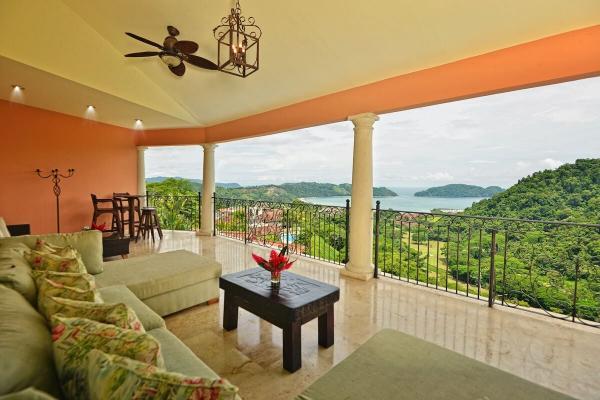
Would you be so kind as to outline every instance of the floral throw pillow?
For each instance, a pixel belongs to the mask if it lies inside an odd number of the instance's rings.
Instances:
[[[59,297],[83,301],[96,302],[101,303],[102,301],[98,292],[94,289],[81,289],[76,287],[72,287],[59,283],[53,281],[49,279],[44,279],[38,287],[38,310],[44,315],[50,315],[46,308],[49,301],[49,297]]]
[[[111,324],[123,329],[130,329],[139,332],[145,332],[141,322],[133,310],[123,303],[109,304],[111,303],[99,303],[75,300],[51,296],[46,299],[44,306],[47,319],[56,314],[63,317],[70,317],[85,318],[107,324]]]
[[[88,290],[96,288],[94,276],[86,273],[80,273],[60,272],[44,270],[32,270],[31,273],[38,287],[40,286],[45,279],[68,286]]]
[[[236,398],[238,388],[222,378],[217,379],[198,377],[188,377],[181,374],[164,371],[154,366],[120,356],[106,353],[98,350],[93,350],[88,353],[87,361],[88,375],[88,385],[91,400],[145,399],[194,400],[202,399],[221,400],[232,400]]]
[[[83,318],[68,318],[54,315],[51,319],[54,356],[60,382],[66,397],[72,399],[89,399],[91,394],[87,386],[88,372],[86,357],[91,350],[96,349],[111,354],[116,354],[159,367],[164,369],[164,363],[158,341],[149,334],[136,332],[128,329],[124,329]]]
[[[47,270],[59,272],[86,273],[87,271],[81,259],[76,257],[63,257],[57,254],[40,252],[35,250],[33,250],[25,256],[33,270]]]

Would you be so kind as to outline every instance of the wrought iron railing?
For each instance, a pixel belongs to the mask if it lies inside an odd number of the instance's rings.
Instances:
[[[152,193],[148,192],[146,198],[146,205],[150,207],[155,207],[163,229],[182,230],[194,231],[199,229],[200,225],[201,209],[201,194],[193,195],[167,195]]]
[[[214,208],[215,234],[267,247],[279,247],[288,246],[289,252],[312,258],[331,262],[337,264],[344,264],[348,255],[348,214],[349,203],[344,207],[316,205],[300,202],[293,203],[231,199],[214,197]]]
[[[552,317],[600,327],[600,225],[514,219],[453,214],[382,210],[378,204],[373,211],[374,229],[374,276],[383,276],[488,302],[489,306],[500,305],[543,313]],[[343,265],[348,260],[349,200],[344,207],[318,205],[299,202],[288,203],[213,197],[214,234],[249,243],[274,248],[288,247],[291,253]],[[156,207],[164,229],[195,230],[200,229],[201,195],[174,196],[148,193],[147,205]]]
[[[381,210],[378,202],[374,215],[374,276],[381,275],[486,301],[491,307],[495,304],[545,313],[552,317],[600,327],[600,225],[513,219],[450,214]]]

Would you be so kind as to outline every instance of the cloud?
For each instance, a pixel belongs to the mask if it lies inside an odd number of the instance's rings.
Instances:
[[[467,162],[471,164],[495,164],[498,162],[494,160],[471,160]]]
[[[376,185],[397,186],[424,186],[449,182],[509,187],[519,179],[536,171],[551,168],[582,158],[598,158],[600,151],[600,78],[590,78],[571,82],[528,89],[380,115],[380,120],[375,123],[373,137],[374,181]],[[219,181],[236,182],[247,185],[296,181],[326,181],[338,183],[351,181],[353,149],[353,124],[347,120],[337,123],[255,138],[220,144],[216,151],[216,176]],[[146,151],[147,176],[165,175],[200,178],[202,174],[202,150],[200,146],[153,148]]]
[[[421,181],[429,181],[427,182],[435,181],[437,182],[442,181],[446,182],[449,181],[453,181],[454,177],[450,174],[447,172],[435,172],[433,173],[429,173],[425,175],[411,177],[412,180]]]
[[[547,158],[543,160],[540,163],[550,168],[551,169],[555,169],[559,167],[564,164],[564,162],[550,158]]]

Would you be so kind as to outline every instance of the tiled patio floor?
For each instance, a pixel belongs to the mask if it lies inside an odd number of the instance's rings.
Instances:
[[[291,399],[382,328],[392,328],[427,340],[540,384],[582,399],[600,399],[600,330],[499,307],[490,310],[486,303],[458,297],[385,278],[364,282],[341,277],[335,266],[302,258],[294,265],[294,272],[339,286],[341,297],[335,308],[335,345],[328,349],[319,348],[317,341],[317,320],[312,321],[302,326],[302,368],[292,375],[281,368],[282,339],[281,330],[241,309],[238,329],[227,333],[221,327],[223,301],[209,306],[204,305],[185,310],[166,318],[168,328],[183,341],[206,363],[217,372],[239,386],[244,399]],[[223,266],[223,274],[255,267],[250,256],[251,251],[264,252],[268,250],[221,238],[199,238],[190,232],[166,232],[165,239],[154,244],[148,241],[132,245],[132,256],[178,249],[185,249],[217,259]]]

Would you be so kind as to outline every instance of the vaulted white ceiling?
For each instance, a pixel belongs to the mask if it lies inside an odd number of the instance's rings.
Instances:
[[[375,1],[323,0],[285,1],[263,0],[242,0],[243,15],[254,17],[264,33],[261,42],[261,68],[257,73],[245,79],[189,66],[184,77],[175,77],[158,58],[135,59],[122,57],[126,53],[153,49],[124,35],[127,30],[161,43],[167,34],[166,25],[174,25],[182,32],[179,38],[196,41],[201,46],[198,55],[216,60],[216,44],[211,31],[233,4],[228,0],[102,0],[1,0],[0,5],[0,98],[9,99],[10,84],[18,83],[26,87],[25,104],[81,116],[87,103],[96,105],[100,121],[131,128],[134,118],[143,118],[146,129],[172,127],[205,126],[239,118],[323,95],[568,31],[600,24],[600,0],[514,0],[492,1],[468,0],[383,0]]]

